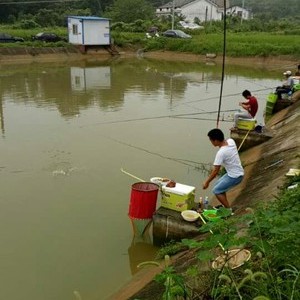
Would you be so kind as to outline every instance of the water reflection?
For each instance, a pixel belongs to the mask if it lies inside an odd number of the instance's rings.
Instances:
[[[207,66],[199,64],[190,64],[187,71],[187,65],[179,62],[173,64],[176,69],[176,73],[167,71],[163,68],[169,67],[166,62],[159,64],[150,60],[137,60],[129,64],[122,62],[115,62],[111,65],[91,66],[87,64],[84,66],[51,66],[51,68],[39,66],[30,67],[22,73],[19,69],[11,70],[1,77],[0,99],[5,99],[6,95],[12,94],[15,102],[20,102],[27,103],[32,102],[39,106],[47,106],[50,108],[56,107],[63,117],[69,118],[77,116],[85,109],[96,104],[102,109],[115,110],[123,106],[126,93],[132,90],[136,90],[155,99],[163,92],[172,105],[173,100],[179,102],[186,99],[186,92],[189,85],[196,85],[206,94],[209,88],[209,84],[212,87],[220,82],[220,74],[218,66]],[[204,97],[200,93],[199,97]],[[3,123],[3,114],[1,119]]]
[[[104,66],[100,67],[89,67],[91,68],[72,67],[70,68],[71,76],[71,86],[73,91],[84,91],[96,89],[107,89],[111,88],[111,70],[110,66]]]
[[[3,138],[5,134],[4,116],[3,109],[3,102],[1,97],[0,99],[0,123],[2,135]]]
[[[139,271],[138,265],[144,262],[155,260],[157,254],[158,248],[154,247],[153,244],[151,234],[149,231],[141,235],[134,235],[130,247],[128,248],[128,252],[131,274],[133,275]]]
[[[185,100],[187,89],[189,85],[205,85],[205,91],[208,91],[208,84],[219,80],[219,74],[215,66],[209,73],[205,70],[198,72],[189,69],[194,67],[190,64],[188,72],[185,65],[181,63],[176,63],[175,66],[178,71],[174,72],[166,72],[165,68],[169,66],[166,63],[158,64],[154,61],[134,61],[129,64],[121,61],[110,65],[95,66],[87,64],[83,66],[59,66],[54,65],[48,66],[39,65],[20,68],[17,67],[3,71],[1,78],[0,99],[3,100],[9,97],[13,102],[27,104],[33,104],[39,107],[46,107],[49,109],[57,109],[63,117],[67,119],[77,117],[83,111],[91,107],[96,105],[103,110],[108,111],[116,111],[123,107],[126,95],[130,91],[134,90],[142,95],[155,101],[163,93],[167,99],[168,97],[171,108],[174,104],[173,101],[178,102]],[[4,116],[2,106],[1,107],[1,129],[4,134]]]

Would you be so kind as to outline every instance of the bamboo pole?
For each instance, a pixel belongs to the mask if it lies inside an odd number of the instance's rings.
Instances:
[[[142,182],[144,182],[146,181],[142,179],[126,171],[122,168],[121,169],[120,168],[121,172],[129,176]]]

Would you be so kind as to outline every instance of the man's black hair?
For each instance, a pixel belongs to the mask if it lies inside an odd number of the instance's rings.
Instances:
[[[244,98],[245,97],[246,99],[247,96],[251,96],[251,94],[249,90],[244,90],[242,94]]]
[[[215,140],[222,141],[220,142],[224,141],[224,135],[222,131],[220,129],[216,128],[211,130],[210,130],[207,135],[208,135],[209,139],[214,141]]]

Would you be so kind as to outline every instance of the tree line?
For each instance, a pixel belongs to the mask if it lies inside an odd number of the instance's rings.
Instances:
[[[250,9],[256,18],[266,18],[272,20],[276,20],[284,18],[295,18],[299,23],[300,17],[300,0],[230,0],[231,5],[237,5],[242,7],[243,6],[248,9]]]
[[[44,27],[59,26],[66,26],[66,18],[68,15],[97,16],[110,18],[114,22],[121,22],[130,23],[139,20],[151,20],[155,19],[155,9],[161,5],[165,4],[171,0],[66,0],[62,1],[56,0],[0,0],[0,23],[14,24],[20,22],[23,24],[23,28],[31,28],[40,26]],[[291,18],[299,23],[300,19],[300,0],[231,0],[229,4],[243,6],[252,11],[254,17],[262,18],[270,20],[276,20],[284,18]]]

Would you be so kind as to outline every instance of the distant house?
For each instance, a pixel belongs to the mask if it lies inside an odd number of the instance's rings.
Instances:
[[[99,17],[87,16],[68,16],[68,31],[69,41],[71,44],[83,46],[109,45],[111,44],[110,31],[110,19],[103,18]]]
[[[251,11],[242,7],[237,6],[233,6],[226,9],[226,11],[227,15],[236,16],[240,17],[240,18],[245,20],[250,19],[252,18],[252,14]]]
[[[174,12],[176,15],[180,15],[184,17],[187,22],[193,22],[196,17],[202,22],[214,20],[222,20],[224,13],[224,0],[175,0],[161,6],[156,9],[156,16],[168,16],[172,15],[174,6]],[[229,7],[229,0],[226,0],[226,7]]]

